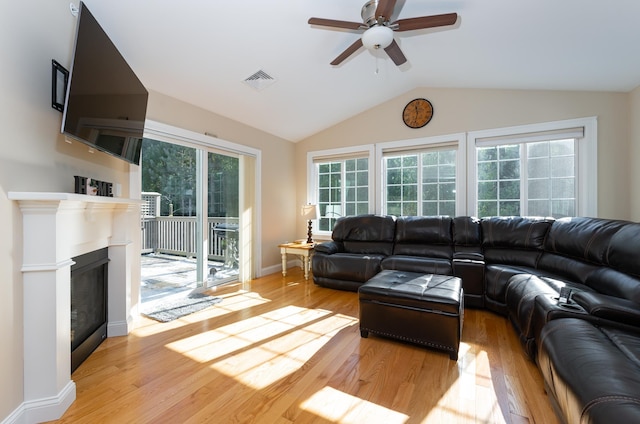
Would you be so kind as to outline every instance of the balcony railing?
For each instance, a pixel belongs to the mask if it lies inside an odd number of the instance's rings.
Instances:
[[[156,216],[145,216],[141,217],[142,225],[142,253],[162,253],[189,257],[196,256],[196,217]],[[209,217],[207,221],[206,230],[208,234],[208,247],[207,256],[209,260],[222,261],[229,266],[237,265],[238,253],[237,243],[238,235],[238,218],[228,217]]]

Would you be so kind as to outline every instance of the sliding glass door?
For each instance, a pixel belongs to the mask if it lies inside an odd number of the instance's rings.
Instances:
[[[145,138],[143,142],[141,163],[143,211],[142,216],[142,280],[143,302],[146,294],[151,298],[178,291],[221,284],[238,279],[240,226],[239,221],[239,157],[231,153],[215,151],[211,148],[174,143]]]

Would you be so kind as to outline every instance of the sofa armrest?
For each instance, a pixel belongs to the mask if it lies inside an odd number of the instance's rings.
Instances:
[[[465,306],[470,306],[484,308],[484,259],[482,254],[471,252],[457,252],[453,254],[452,266],[453,274],[462,279],[465,298]]]
[[[586,310],[591,315],[603,319],[636,326],[640,326],[640,305],[629,300],[603,294],[590,292],[583,292],[579,291],[574,293],[571,298],[576,303]]]
[[[334,241],[326,241],[328,242],[323,242],[315,245],[314,249],[314,253],[320,253],[329,255],[343,251],[342,244]]]

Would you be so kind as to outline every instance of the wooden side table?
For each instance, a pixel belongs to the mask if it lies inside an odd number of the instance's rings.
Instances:
[[[310,268],[310,260],[314,251],[315,243],[286,243],[278,245],[281,251],[282,259],[282,272],[283,276],[287,276],[287,254],[291,254],[300,256],[305,279],[308,279]]]

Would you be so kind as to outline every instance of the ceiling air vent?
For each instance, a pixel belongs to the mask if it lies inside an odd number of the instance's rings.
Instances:
[[[259,91],[276,82],[276,81],[273,77],[269,75],[263,70],[260,70],[255,73],[244,80],[244,82],[253,88]]]

